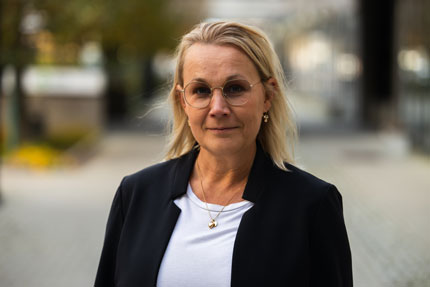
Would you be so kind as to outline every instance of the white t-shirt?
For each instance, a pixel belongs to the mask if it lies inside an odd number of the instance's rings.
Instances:
[[[186,194],[175,200],[174,202],[181,210],[181,212],[163,258],[158,275],[157,282],[157,287],[217,287],[230,286],[231,278],[231,271],[233,247],[238,227],[244,213],[253,206],[253,202],[243,201],[226,206],[217,219],[218,226],[210,230],[208,226],[210,219],[205,203],[198,198],[193,192],[189,184]],[[208,204],[213,219],[224,206],[214,204]]]

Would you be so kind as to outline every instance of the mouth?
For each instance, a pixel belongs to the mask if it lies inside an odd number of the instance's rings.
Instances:
[[[214,127],[212,128],[208,128],[208,130],[219,131],[225,131],[235,129],[238,127]]]

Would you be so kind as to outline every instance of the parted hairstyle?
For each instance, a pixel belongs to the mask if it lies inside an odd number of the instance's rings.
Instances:
[[[293,163],[294,147],[297,135],[297,129],[291,108],[285,94],[286,90],[286,81],[280,62],[267,36],[258,28],[235,22],[219,22],[199,23],[188,33],[183,36],[176,50],[176,68],[172,86],[169,96],[169,100],[173,108],[173,116],[170,134],[170,140],[167,152],[166,159],[176,158],[188,152],[195,147],[196,141],[187,122],[187,117],[181,105],[181,99],[176,88],[178,84],[184,87],[183,76],[184,58],[187,50],[195,43],[213,44],[222,46],[226,45],[236,47],[249,57],[255,66],[264,85],[266,93],[272,95],[271,107],[268,113],[270,117],[267,123],[262,122],[257,138],[265,152],[269,154],[273,161],[280,169],[287,170],[283,162]],[[271,85],[266,82],[271,78],[275,79],[276,85]]]

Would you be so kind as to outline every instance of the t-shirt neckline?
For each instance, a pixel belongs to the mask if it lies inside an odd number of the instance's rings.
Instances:
[[[199,207],[206,210],[208,207],[210,212],[218,212],[222,210],[222,208],[224,210],[222,212],[232,211],[238,209],[247,207],[252,204],[252,202],[245,200],[239,202],[228,204],[224,209],[223,208],[224,206],[222,205],[207,203],[207,208],[205,202],[199,199],[192,189],[190,184],[188,184],[187,191],[186,195],[189,197],[191,201]]]

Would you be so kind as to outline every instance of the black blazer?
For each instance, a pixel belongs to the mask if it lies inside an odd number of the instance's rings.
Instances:
[[[257,151],[242,198],[253,202],[254,206],[244,214],[238,229],[233,251],[231,286],[287,286],[291,287],[312,286],[352,286],[351,254],[343,218],[341,196],[335,187],[289,164],[287,172],[279,169],[258,145]],[[123,179],[114,198],[107,225],[105,240],[95,283],[96,287],[116,286],[121,287],[138,287],[155,286],[160,265],[171,235],[181,210],[172,201],[185,193],[198,151],[194,150],[184,156],[149,167]]]

